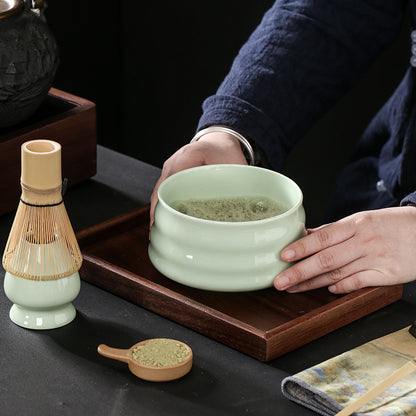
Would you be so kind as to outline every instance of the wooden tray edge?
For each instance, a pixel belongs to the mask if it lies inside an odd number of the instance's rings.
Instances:
[[[347,295],[331,303],[331,308],[325,307],[319,308],[299,318],[292,322],[292,326],[286,325],[282,326],[276,330],[269,331],[266,336],[267,344],[266,361],[273,359],[308,343],[344,326],[372,313],[401,299],[403,292],[403,285],[395,285],[387,287],[377,287],[365,288]],[[281,336],[296,339],[296,347],[288,345],[283,346],[278,342]],[[333,314],[335,309],[339,319],[334,319]]]

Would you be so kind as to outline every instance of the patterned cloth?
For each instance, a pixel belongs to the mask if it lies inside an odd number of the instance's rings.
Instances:
[[[282,385],[282,392],[289,399],[315,411],[322,415],[334,415],[405,364],[416,356],[416,340],[409,332],[409,327],[372,341],[328,360],[322,363],[283,380]],[[383,393],[363,407],[353,415],[380,416],[416,416],[416,371],[388,389]]]

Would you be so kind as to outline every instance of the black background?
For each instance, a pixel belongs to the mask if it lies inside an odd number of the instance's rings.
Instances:
[[[265,11],[273,4],[273,0],[212,0],[208,2],[189,0],[147,2],[122,0],[113,1],[75,0],[68,2],[49,0],[46,16],[60,48],[61,63],[54,83],[55,87],[96,102],[98,143],[151,164],[161,167],[164,160],[193,136],[201,111],[202,100],[214,92],[228,71],[236,53],[260,21]],[[303,190],[310,226],[319,223],[322,210],[339,166],[345,162],[354,144],[371,118],[392,92],[408,67],[410,55],[410,34],[408,17],[396,42],[380,58],[354,89],[312,128],[289,158],[285,173],[297,181]]]

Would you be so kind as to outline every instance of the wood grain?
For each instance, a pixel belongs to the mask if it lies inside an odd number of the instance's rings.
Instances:
[[[335,295],[328,292],[325,288],[297,294],[281,293],[272,288],[253,292],[231,293],[207,291],[184,286],[165,277],[154,268],[147,255],[149,206],[145,206],[77,233],[84,260],[80,273],[81,278],[132,302],[263,361],[268,361],[299,347],[401,298],[402,294],[402,286],[366,288],[347,295]]]

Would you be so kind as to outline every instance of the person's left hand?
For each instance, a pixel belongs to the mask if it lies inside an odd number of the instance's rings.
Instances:
[[[326,286],[332,293],[348,293],[364,287],[390,285],[408,282],[416,279],[416,207],[403,207],[387,208],[371,211],[366,211],[357,213],[330,224],[324,225],[318,228],[308,230],[308,235],[287,246],[281,253],[281,258],[288,262],[297,262],[277,276],[273,285],[279,290],[285,290],[291,293],[304,291]]]

